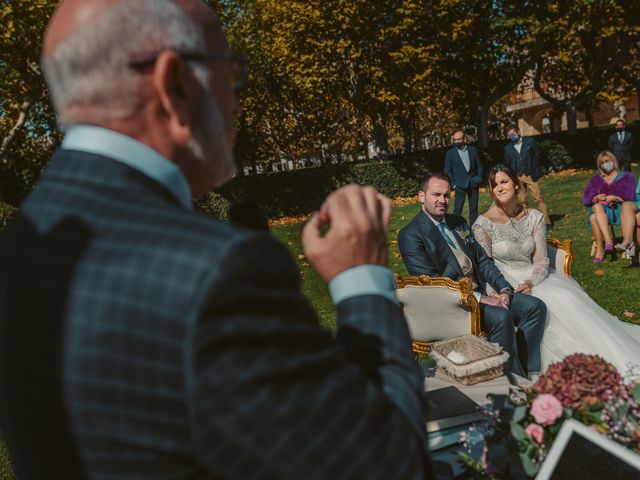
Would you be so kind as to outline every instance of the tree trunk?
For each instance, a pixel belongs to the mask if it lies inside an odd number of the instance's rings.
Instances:
[[[12,142],[16,136],[18,132],[24,125],[26,121],[27,115],[32,105],[31,101],[26,100],[22,103],[20,107],[20,112],[18,118],[16,122],[5,137],[0,144],[0,160],[1,158],[4,164],[7,161],[3,158],[9,147]]]
[[[382,115],[378,113],[373,120],[373,131],[374,139],[375,143],[384,155],[387,155],[389,152],[388,133],[386,129],[386,124],[385,120]]]
[[[485,105],[480,105],[478,108],[478,139],[480,147],[487,148],[489,143],[488,132],[488,115],[489,107]]]
[[[568,134],[573,135],[577,135],[577,107],[573,104],[569,104],[566,109],[567,117],[567,122]]]
[[[320,138],[320,157],[321,167],[325,167],[326,166],[326,162],[324,149],[323,142],[322,138]]]

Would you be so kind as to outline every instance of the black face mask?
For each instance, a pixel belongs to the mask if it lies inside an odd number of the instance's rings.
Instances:
[[[625,130],[625,127],[616,127],[616,131],[621,132]]]
[[[465,145],[464,141],[459,143],[454,143],[455,147],[459,149],[463,149]]]

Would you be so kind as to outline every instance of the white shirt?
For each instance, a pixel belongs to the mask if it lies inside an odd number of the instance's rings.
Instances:
[[[520,154],[522,147],[522,145],[523,143],[521,139],[520,142],[516,143],[514,143],[514,147],[518,153],[519,154]]]

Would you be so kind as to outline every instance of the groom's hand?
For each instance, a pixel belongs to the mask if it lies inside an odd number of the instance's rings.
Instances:
[[[500,295],[484,296],[484,295],[480,297],[480,303],[483,304],[499,307],[507,309],[509,308],[507,304],[506,306],[503,301],[502,296]]]
[[[391,200],[378,193],[374,188],[349,185],[337,190],[328,196],[319,211],[315,213],[303,228],[302,237],[303,250],[313,266],[327,284],[338,274],[345,270],[361,265],[369,264],[387,266],[388,262],[388,251],[387,234],[392,208]],[[329,227],[325,234],[324,227]]]

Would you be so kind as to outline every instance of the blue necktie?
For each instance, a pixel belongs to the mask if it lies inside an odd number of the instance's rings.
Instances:
[[[444,222],[442,222],[438,224],[438,226],[440,232],[448,244],[453,248],[457,248],[455,244],[447,233],[446,231],[446,227]]]

